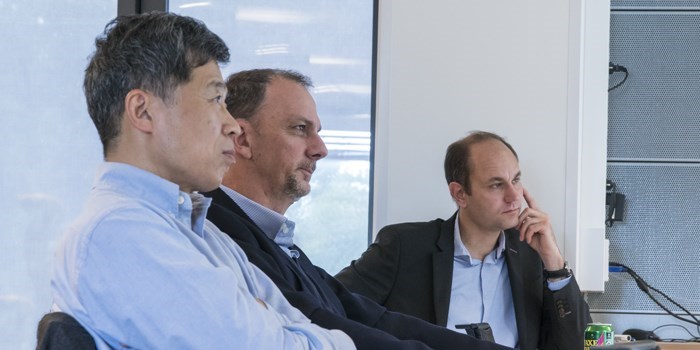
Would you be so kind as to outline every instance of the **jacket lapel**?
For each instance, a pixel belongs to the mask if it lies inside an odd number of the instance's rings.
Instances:
[[[439,235],[436,244],[435,252],[433,254],[433,298],[436,324],[446,326],[450,303],[454,254],[454,229],[456,213],[450,219],[442,223]]]
[[[301,275],[300,267],[279,248],[276,243],[268,237],[240,207],[237,203],[221,189],[217,188],[216,190],[203,194],[206,196],[211,197],[214,203],[234,213],[240,217],[245,224],[255,236],[261,249],[271,255],[280,266],[284,266],[295,275],[298,281],[302,281],[304,279]]]
[[[240,217],[248,228],[253,232],[260,246],[260,250],[266,252],[277,264],[281,268],[282,266],[286,267],[287,271],[282,271],[284,278],[287,283],[294,283],[291,281],[296,280],[296,284],[294,286],[298,292],[304,290],[317,296],[329,309],[333,309],[337,314],[345,316],[345,311],[339,300],[333,296],[333,292],[326,284],[321,275],[316,268],[300,248],[295,245],[291,247],[300,253],[299,259],[292,259],[272,240],[266,235],[242,209],[238,204],[221,189],[217,189],[204,195],[211,197],[214,203],[232,212]],[[290,272],[294,277],[289,276]]]
[[[249,223],[253,225],[258,231],[262,232],[253,221],[224,191],[218,188],[210,192],[204,193],[205,196],[212,198],[213,202],[233,212],[243,218]]]

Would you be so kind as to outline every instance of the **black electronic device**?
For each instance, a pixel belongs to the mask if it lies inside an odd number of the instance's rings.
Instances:
[[[636,329],[632,328],[634,329],[628,329],[623,332],[623,334],[629,335],[634,339],[639,341],[640,340],[649,340],[660,341],[661,339],[652,331],[648,331],[640,329]]]
[[[637,341],[604,346],[591,346],[589,350],[660,350],[660,349],[656,342],[651,340],[643,340],[641,341]]]
[[[484,322],[485,323],[477,323],[454,325],[458,329],[464,329],[467,334],[481,340],[485,340],[495,342],[493,335],[492,330],[489,324]]]
[[[607,179],[606,184],[606,196],[605,203],[607,207],[606,219],[605,222],[606,226],[611,227],[613,226],[613,222],[618,221],[623,221],[624,210],[625,202],[625,195],[617,192],[615,183]]]

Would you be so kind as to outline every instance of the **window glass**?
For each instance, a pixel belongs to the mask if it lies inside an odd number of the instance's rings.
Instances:
[[[296,222],[295,241],[316,264],[334,274],[365,250],[368,242],[369,170],[372,55],[373,0],[319,0],[309,1],[287,0],[263,1],[258,0],[197,2],[176,0],[169,1],[170,11],[198,18],[224,39],[231,50],[231,63],[222,70],[225,77],[234,72],[254,68],[275,68],[294,69],[310,77],[315,85],[312,91],[323,126],[322,136],[329,150],[329,155],[318,163],[312,181],[311,193],[292,206],[285,216]]]
[[[5,226],[0,237],[0,335],[2,349],[30,349],[36,346],[36,328],[39,318],[51,308],[49,281],[55,248],[65,228],[78,214],[91,187],[96,168],[101,159],[101,144],[87,112],[82,89],[83,72],[94,46],[94,39],[117,13],[117,1],[71,1],[33,0],[29,1],[0,1],[0,32],[2,36],[2,51],[0,62],[3,72],[0,82],[0,112],[3,138],[0,149],[0,190],[5,199],[0,219]]]

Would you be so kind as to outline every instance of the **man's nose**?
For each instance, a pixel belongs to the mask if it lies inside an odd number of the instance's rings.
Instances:
[[[309,157],[315,160],[321,159],[327,156],[328,150],[320,134],[316,133],[311,137],[310,145],[308,149]]]
[[[239,124],[224,107],[224,112],[222,116],[224,121],[223,124],[223,131],[225,135],[229,136],[233,136],[241,133],[241,128]]]
[[[513,184],[508,184],[506,189],[505,198],[506,202],[512,202],[516,201],[522,196],[522,192],[518,186]]]

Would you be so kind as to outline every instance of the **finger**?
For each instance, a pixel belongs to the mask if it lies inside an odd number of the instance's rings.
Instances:
[[[528,189],[523,188],[523,197],[528,207],[535,209],[539,209],[539,207],[535,200],[534,199],[529,193],[530,192],[526,190]]]
[[[523,197],[525,201],[529,208],[530,206],[529,198],[530,200],[531,198],[528,191],[524,186],[523,188]]]
[[[529,208],[522,209],[524,210],[520,212],[520,216],[519,214],[518,217],[519,222],[524,222],[522,221],[526,219],[524,218],[532,218],[536,216],[537,216],[537,212],[536,212]]]
[[[522,241],[526,239],[527,233],[528,228],[532,225],[536,223],[536,221],[534,217],[529,216],[525,216],[522,220],[519,221],[518,229],[520,233],[520,240]]]
[[[536,223],[534,223],[529,225],[527,228],[525,235],[525,241],[529,244],[531,244],[533,239],[536,235],[542,233],[545,228],[545,224],[540,222]]]
[[[535,216],[528,216],[522,220],[519,224],[518,228],[521,234],[521,238],[527,238],[527,236],[543,230],[548,224],[546,218]]]
[[[541,220],[541,213],[540,213],[535,210],[528,208],[527,208],[520,213],[518,220],[518,224],[517,226],[519,230],[525,227],[523,223],[531,223],[536,222]]]
[[[526,227],[525,226],[526,220],[524,219],[520,219],[516,228],[519,232],[519,240],[522,241],[523,241],[525,236],[525,231],[524,233]]]
[[[521,241],[526,241],[528,244],[531,239],[531,237],[532,233],[531,228],[533,224],[530,220],[529,218],[523,222],[521,227],[520,230],[520,237]]]

